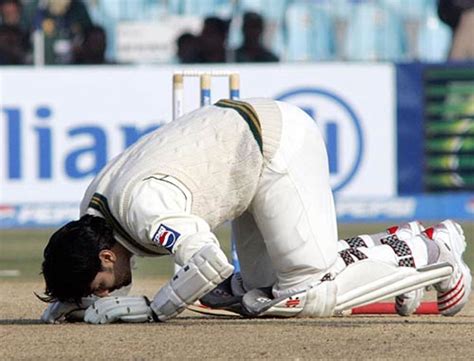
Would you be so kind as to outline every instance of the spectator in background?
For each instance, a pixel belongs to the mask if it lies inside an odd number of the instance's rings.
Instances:
[[[198,63],[202,62],[200,55],[201,51],[200,50],[200,41],[199,37],[187,32],[185,32],[179,36],[176,42],[177,48],[177,57],[179,62],[183,64]]]
[[[0,0],[0,23],[4,25],[16,26],[20,26],[22,15],[22,5],[20,0]]]
[[[227,62],[227,51],[226,46],[229,27],[229,21],[216,17],[207,17],[204,21],[203,29],[199,38],[200,48],[200,60],[204,63],[210,63]]]
[[[8,25],[2,24],[0,27],[0,65],[19,65],[24,64],[27,54],[27,50],[24,43],[24,34],[18,26]]]
[[[264,19],[259,14],[252,12],[247,12],[244,14],[242,27],[243,39],[243,44],[235,52],[235,62],[276,62],[279,60],[277,56],[263,46],[262,41],[262,37],[264,30]]]
[[[105,31],[102,27],[94,25],[90,27],[85,30],[82,43],[78,46],[74,48],[74,64],[82,64],[93,65],[106,64],[105,56],[106,44],[106,35]]]
[[[452,30],[453,34],[453,38],[449,55],[450,60],[474,60],[474,0],[438,0],[438,14],[441,20],[447,24]]]
[[[10,26],[16,28],[15,33],[16,33],[15,38],[18,36],[18,32],[22,33],[21,34],[22,46],[22,51],[30,51],[29,27],[26,23],[26,19],[23,15],[23,8],[22,4],[20,0],[0,0],[0,24]],[[23,62],[26,61],[26,56],[23,60]]]
[[[48,0],[40,1],[36,0],[37,6],[34,16],[35,27],[43,30],[45,38],[45,64],[69,64],[73,62],[74,58],[73,48],[77,46],[83,36],[84,30],[92,26],[91,19],[85,6],[81,0]]]

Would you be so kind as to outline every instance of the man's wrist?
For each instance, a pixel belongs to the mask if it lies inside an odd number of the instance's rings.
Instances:
[[[158,317],[158,316],[155,312],[151,306],[151,302],[147,296],[143,296],[145,300],[146,303],[150,309],[152,318],[154,322],[162,322]]]

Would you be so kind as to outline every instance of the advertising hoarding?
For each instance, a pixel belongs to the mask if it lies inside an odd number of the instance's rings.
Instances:
[[[0,205],[5,208],[5,215],[12,214],[8,207],[48,206],[48,210],[64,206],[70,216],[71,205],[78,204],[88,184],[106,162],[147,132],[171,120],[171,76],[176,67],[78,67],[35,69],[4,68],[0,72],[0,136],[2,147],[0,159]],[[301,107],[316,120],[325,138],[329,152],[331,180],[336,195],[363,197],[392,197],[396,195],[396,162],[394,70],[392,65],[384,64],[330,64],[249,65],[226,67],[199,67],[200,70],[235,70],[241,74],[241,97],[269,97],[290,102]],[[185,82],[185,110],[190,111],[199,105],[198,79],[192,79]],[[213,102],[227,96],[227,85],[225,79],[213,79]]]

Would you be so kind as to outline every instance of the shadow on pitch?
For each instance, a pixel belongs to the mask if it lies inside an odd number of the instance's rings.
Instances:
[[[369,318],[364,318],[343,320],[338,318],[326,319],[294,319],[272,318],[249,319],[243,318],[221,317],[181,317],[162,323],[158,323],[162,326],[169,327],[177,326],[182,327],[184,324],[188,326],[219,325],[249,325],[266,327],[270,325],[279,326],[295,326],[336,328],[363,328],[375,325],[405,325],[409,324],[414,325],[474,325],[474,317],[464,316],[462,320],[458,319],[446,318],[412,318],[397,320],[383,317],[375,319]],[[0,325],[47,325],[38,319],[4,319],[0,321]],[[122,325],[138,325],[133,323],[119,323]],[[82,324],[82,322],[77,322],[76,324]],[[150,322],[149,326],[154,325]]]
[[[340,318],[310,319],[294,318],[290,319],[286,318],[265,318],[253,319],[229,317],[223,317],[205,316],[203,317],[181,317],[174,320],[182,325],[184,322],[226,325],[235,325],[240,324],[260,326],[277,325],[325,327],[330,328],[347,328],[368,327],[372,325],[385,325],[389,324],[394,325],[453,325],[474,325],[474,317],[470,316],[463,316],[462,319],[458,318],[448,318],[439,316],[429,317],[420,317],[402,318],[397,316],[397,318],[381,317],[364,317]]]
[[[41,320],[37,319],[3,319],[1,320],[0,321],[0,325],[44,325],[44,324]]]

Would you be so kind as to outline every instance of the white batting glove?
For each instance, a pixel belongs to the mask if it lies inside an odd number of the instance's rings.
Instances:
[[[80,304],[58,301],[50,303],[41,316],[41,320],[46,323],[54,324],[54,323],[77,322],[84,321],[85,310],[100,298],[94,295],[90,295],[90,296],[82,298]],[[114,296],[127,296],[133,284],[130,284],[114,291],[109,295]]]
[[[43,322],[52,324],[57,323],[72,322],[83,321],[84,315],[85,310],[96,301],[98,297],[92,296],[83,298],[79,305],[75,303],[63,302],[57,301],[49,304],[43,313],[41,319]]]
[[[101,298],[92,304],[85,312],[84,321],[93,324],[103,324],[112,323],[120,321],[124,322],[133,323],[153,322],[157,319],[149,305],[150,303],[148,299],[144,296],[133,297],[132,295],[128,297],[107,297]]]

